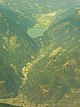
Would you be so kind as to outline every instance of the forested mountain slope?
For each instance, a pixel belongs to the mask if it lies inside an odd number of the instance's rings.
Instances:
[[[35,39],[34,41],[31,37],[30,38],[26,32],[28,26],[27,23],[28,22],[30,21],[26,20],[22,20],[18,19],[21,18],[20,14],[16,12],[16,13],[13,11],[9,10],[4,7],[0,6],[0,40],[1,46],[0,44],[0,49],[4,50],[8,53],[4,56],[3,56],[4,52],[2,55],[4,58],[5,56],[7,58],[7,62],[13,65],[14,66],[19,67],[17,68],[22,68],[23,65],[30,60],[32,60],[30,59],[35,56],[38,51],[37,48],[38,50],[38,46],[36,44]]]
[[[19,20],[20,17],[21,19],[21,15],[18,13],[14,11],[9,10],[3,6],[0,6],[0,98],[8,98],[12,96],[13,97],[17,95],[21,84],[22,84],[22,79],[21,79],[23,76],[21,72],[21,71],[25,64],[36,57],[36,53],[37,54],[39,49],[37,43],[30,37],[29,36],[26,32],[27,28],[29,27],[27,23],[30,20]]]
[[[80,5],[79,7],[80,0],[67,0],[69,1],[63,0],[20,0],[20,2],[17,0],[3,0],[6,2],[3,2],[0,6],[0,106],[12,106],[33,107],[79,107],[80,105]],[[42,28],[44,28],[43,23],[46,18],[51,18],[51,25],[47,27],[48,29],[44,32],[43,36],[34,39],[32,38],[27,34],[28,28],[35,27],[37,28],[36,23],[37,25],[36,20],[40,19],[39,26],[41,22],[42,22]],[[45,19],[43,21],[41,19],[41,18]],[[47,24],[46,21],[45,24]]]
[[[37,105],[39,104],[51,107],[57,107],[55,106],[63,107],[67,105],[67,103],[69,107],[79,107],[80,103],[80,76],[79,78],[80,72],[80,57],[79,59],[80,53],[80,17],[79,10],[80,12],[79,6],[76,10],[74,7],[71,11],[67,11],[62,15],[61,16],[60,20],[55,23],[54,25],[54,22],[48,30],[47,30],[42,38],[39,38],[42,45],[42,48],[40,52],[39,59],[36,60],[28,72],[29,72],[27,75],[27,80],[24,86],[26,88],[23,88],[23,93],[25,92],[27,97],[31,103],[35,103]],[[67,16],[65,18],[61,17],[63,16]]]

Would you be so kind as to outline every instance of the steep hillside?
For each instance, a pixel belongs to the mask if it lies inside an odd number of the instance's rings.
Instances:
[[[16,69],[18,69],[18,71],[21,70],[25,63],[26,63],[31,60],[31,59],[35,57],[35,56],[38,51],[38,47],[35,41],[36,40],[34,40],[28,36],[28,34],[26,32],[27,28],[29,27],[27,23],[28,22],[30,21],[26,19],[27,20],[21,20],[21,15],[18,13],[14,11],[9,10],[6,8],[2,6],[0,6],[0,44],[1,42],[0,48],[0,52],[2,52],[1,56],[0,54],[0,59],[3,55],[4,60],[6,59],[8,63]],[[6,55],[3,54],[5,53],[1,51],[4,50],[6,51]]]
[[[22,75],[21,71],[25,64],[27,63],[36,57],[36,55],[38,52],[39,48],[37,44],[34,39],[33,39],[26,33],[27,29],[29,26],[29,19],[23,20],[24,18],[18,13],[14,11],[10,10],[7,8],[1,5],[0,6],[0,99],[4,99],[14,97],[18,95],[18,90],[19,92],[20,87],[22,84],[22,79],[23,75]]]
[[[34,17],[34,18],[37,22],[35,23],[39,25],[35,27],[40,27],[40,25],[42,29],[43,27],[45,28],[50,22],[52,18],[53,17],[48,15],[50,14],[53,14],[54,11],[57,11],[69,9],[73,7],[74,6],[78,5],[80,0],[72,0],[74,1],[70,0],[65,1],[67,0],[22,0],[24,1],[20,0],[19,1],[19,2],[15,0],[4,0],[4,1],[3,5],[10,8],[11,9],[21,13],[21,14],[25,14],[25,15],[27,14],[29,18]]]
[[[80,105],[80,6],[78,6],[80,2],[80,0],[46,0],[0,0],[0,55],[0,106],[6,106],[31,107],[79,107]],[[45,32],[43,36],[34,39],[30,37],[27,33],[29,28],[32,28],[30,27],[37,28],[42,28],[43,31],[45,27],[49,28]],[[49,26],[50,22],[52,24]],[[37,22],[34,21],[36,20]]]
[[[73,8],[74,9],[65,12],[60,16],[60,20],[56,20],[56,23],[53,23],[50,27],[45,33],[43,37],[39,38],[42,48],[38,57],[35,61],[30,64],[31,65],[29,69],[27,70],[26,70],[28,74],[26,75],[27,79],[27,80],[24,86],[23,87],[23,92],[27,97],[31,104],[42,105],[42,107],[47,107],[45,106],[52,107],[65,107],[68,103],[68,107],[73,107],[71,106],[78,107],[79,107],[80,101],[80,76],[79,78],[80,72],[80,57],[79,59],[80,53],[80,17],[79,10],[80,12],[79,6],[77,9]]]
[[[0,58],[0,100],[1,98],[5,99],[3,98],[7,99],[5,98],[15,97],[18,93],[18,89],[19,91],[20,86],[22,83],[21,78],[19,76],[9,64],[7,64],[7,62],[3,59]]]
[[[19,1],[17,0],[4,0],[4,5],[9,6],[13,8],[15,7],[16,8],[20,10],[24,10],[24,12],[28,11],[26,12],[31,12],[32,14],[39,13],[47,13],[52,12],[56,9],[60,9],[63,8],[61,9],[67,8],[65,9],[70,8],[80,3],[80,0],[72,0],[74,1],[70,0],[65,1],[67,0],[22,0],[24,1],[20,0]]]

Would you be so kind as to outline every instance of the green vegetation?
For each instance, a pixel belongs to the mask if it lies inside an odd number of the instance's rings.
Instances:
[[[45,105],[41,107],[44,107],[48,106],[51,107],[56,107],[54,106],[64,107],[68,104],[69,107],[75,106],[79,107],[78,103],[79,104],[80,103],[79,98],[80,100],[80,89],[79,76],[78,76],[80,71],[79,70],[80,63],[79,56],[80,51],[79,46],[80,45],[79,38],[80,40],[79,33],[79,28],[80,26],[78,18],[79,18],[77,14],[76,16],[75,9],[73,9],[73,13],[71,15],[67,16],[66,17],[58,22],[57,21],[55,25],[53,22],[53,27],[51,24],[51,27],[45,32],[44,36],[41,37],[41,41],[43,44],[41,51],[42,50],[43,50],[41,54],[43,55],[43,57],[35,63],[33,64],[31,68],[28,72],[27,76],[27,80],[23,88],[23,93],[26,92],[26,95],[29,101],[37,106],[40,105]],[[53,46],[53,42],[55,42],[54,44]],[[67,12],[69,11],[65,12],[68,14]],[[41,55],[38,56],[41,57]],[[77,103],[76,101],[77,99]]]
[[[3,58],[2,60],[0,56],[0,98],[4,98],[2,99],[6,98],[13,97],[17,95],[18,93],[19,88],[21,84],[21,78],[19,76],[14,70],[5,60],[5,63]]]
[[[20,3],[16,0],[8,0],[4,1],[0,1],[0,56],[0,106],[3,107],[58,107],[79,107],[80,105],[80,6],[78,6],[80,2],[79,0],[67,0],[69,1],[63,0],[20,0]]]

